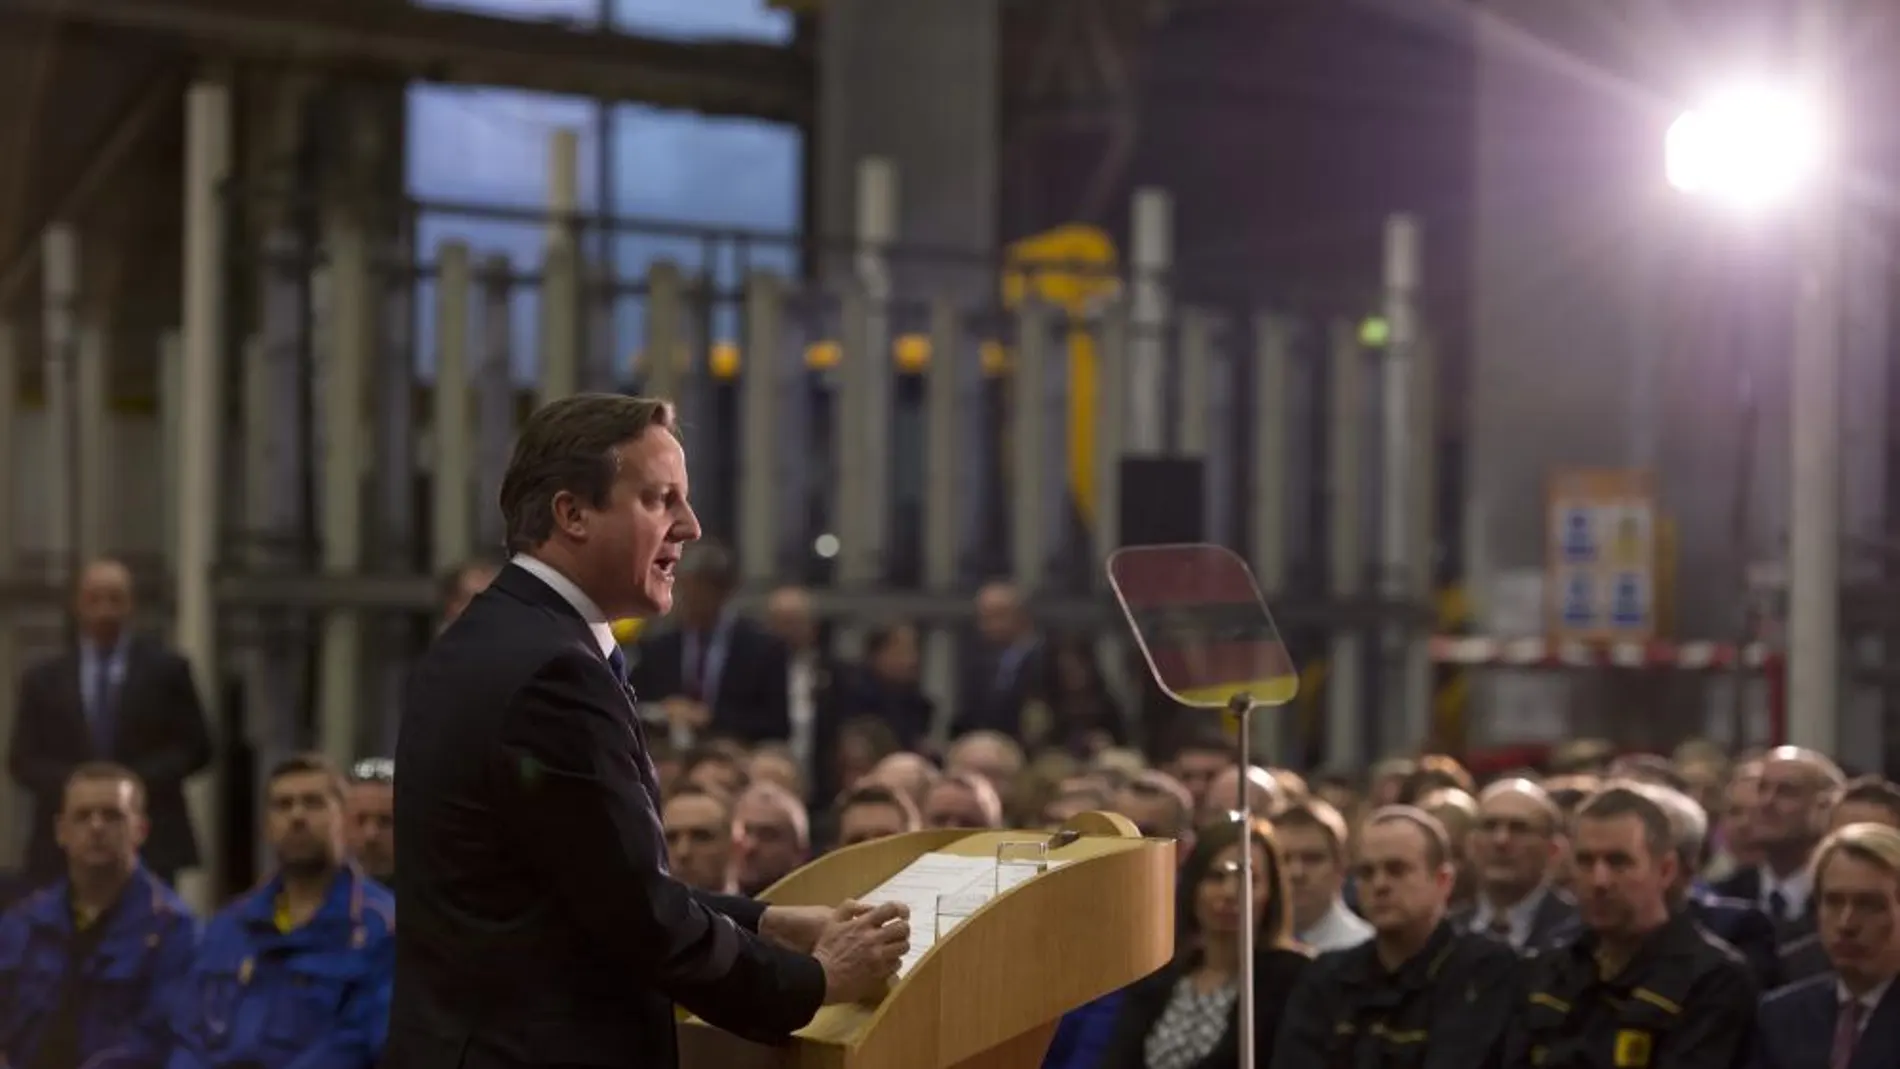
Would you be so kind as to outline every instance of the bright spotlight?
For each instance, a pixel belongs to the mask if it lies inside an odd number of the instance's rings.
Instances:
[[[1822,119],[1810,103],[1793,92],[1763,87],[1735,89],[1712,98],[1703,106],[1685,112],[1670,126],[1665,139],[1665,163],[1668,182],[1683,192],[1715,196],[1747,206],[1783,199],[1809,178],[1820,165],[1823,148]]]

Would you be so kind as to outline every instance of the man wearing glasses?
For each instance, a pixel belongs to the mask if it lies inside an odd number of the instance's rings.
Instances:
[[[1505,779],[1482,791],[1477,822],[1467,844],[1475,872],[1477,891],[1475,904],[1453,919],[1464,930],[1492,936],[1520,951],[1542,947],[1577,920],[1575,901],[1551,880],[1556,860],[1562,848],[1560,811],[1543,789],[1527,779]]]
[[[367,875],[393,890],[395,870],[393,808],[394,762],[386,756],[360,760],[350,769],[346,801],[346,839],[349,850],[359,866]]]

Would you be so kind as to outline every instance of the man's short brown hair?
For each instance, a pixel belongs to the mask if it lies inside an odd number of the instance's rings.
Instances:
[[[499,501],[509,552],[526,552],[546,542],[553,534],[553,502],[560,493],[570,493],[595,508],[605,507],[620,465],[615,448],[641,437],[649,428],[660,427],[678,436],[677,423],[671,403],[659,399],[588,392],[554,401],[532,413],[520,431],[500,488]]]
[[[329,792],[341,803],[346,797],[346,780],[333,762],[319,752],[304,752],[284,758],[272,766],[267,777],[267,785],[273,785],[280,780],[293,775],[310,774],[320,774],[327,778]]]
[[[147,791],[145,783],[139,775],[128,767],[114,762],[104,761],[93,761],[80,764],[67,777],[65,785],[66,790],[79,783],[92,782],[128,783],[132,785],[134,807],[141,812],[145,811],[147,800]]]

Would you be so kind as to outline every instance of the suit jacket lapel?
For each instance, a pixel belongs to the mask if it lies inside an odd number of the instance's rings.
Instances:
[[[1883,1069],[1900,1064],[1900,984],[1894,984],[1888,988],[1863,1029],[1850,1063],[1850,1069]],[[1831,996],[1833,992],[1831,984],[1828,989]]]

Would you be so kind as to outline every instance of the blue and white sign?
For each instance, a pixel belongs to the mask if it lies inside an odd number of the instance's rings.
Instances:
[[[1595,586],[1591,573],[1579,570],[1568,574],[1561,585],[1560,619],[1565,627],[1576,629],[1590,629],[1597,626],[1598,616],[1596,605]]]
[[[1620,629],[1637,629],[1647,625],[1650,617],[1648,586],[1649,575],[1640,571],[1620,571],[1613,574],[1611,582],[1609,613],[1611,626]]]
[[[1569,504],[1560,508],[1558,537],[1561,561],[1566,564],[1587,565],[1596,563],[1600,556],[1597,510],[1586,504]]]

